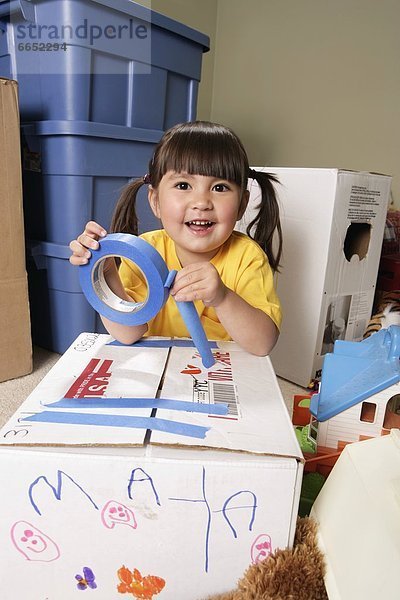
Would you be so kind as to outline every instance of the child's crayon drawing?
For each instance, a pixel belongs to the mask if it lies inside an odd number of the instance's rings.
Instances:
[[[257,564],[262,561],[269,557],[272,552],[272,545],[270,536],[267,534],[260,534],[256,539],[252,545],[251,552],[251,558],[253,564]]]
[[[11,538],[13,543],[17,550],[23,554],[28,561],[39,561],[50,562],[59,558],[60,552],[57,544],[41,531],[26,521],[18,521],[12,526],[11,533]]]
[[[137,524],[134,514],[130,508],[121,503],[111,500],[106,503],[101,512],[101,519],[105,527],[110,529],[114,528],[118,524],[127,525],[136,530]]]
[[[165,586],[165,580],[159,577],[152,575],[142,576],[140,572],[135,568],[131,572],[127,567],[123,566],[117,572],[120,582],[117,587],[118,592],[122,594],[126,593],[130,593],[135,599],[152,600],[153,596],[158,594]]]
[[[80,590],[85,590],[89,588],[92,589],[97,589],[97,584],[95,581],[95,576],[92,570],[88,567],[83,567],[83,576],[79,574],[75,575],[75,578],[78,582],[76,587]]]

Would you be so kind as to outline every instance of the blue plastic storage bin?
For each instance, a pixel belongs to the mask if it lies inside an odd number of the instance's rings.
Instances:
[[[24,207],[26,238],[66,245],[82,231],[85,224],[90,220],[94,220],[109,228],[112,214],[117,200],[123,187],[130,179],[142,176],[147,172],[148,164],[156,144],[162,135],[162,131],[137,129],[86,122],[70,121],[48,121],[22,126]],[[140,192],[137,204],[140,232],[160,228],[160,222],[154,217],[147,200],[147,191],[145,185]]]
[[[32,242],[27,244],[27,267],[32,330],[32,337],[35,344],[59,353],[63,353],[82,331],[97,332],[105,332],[100,317],[92,308],[81,291],[77,267],[72,266],[69,262],[70,251],[68,246],[43,242]]]
[[[203,52],[209,49],[209,37],[129,0],[7,0],[0,3],[0,76],[18,80],[20,109],[22,121],[55,120],[77,120],[99,122],[124,126],[165,130],[173,124],[195,119],[198,87]]]
[[[87,122],[69,121],[46,121],[22,126],[24,209],[27,243],[27,263],[33,340],[35,344],[62,354],[82,331],[105,332],[99,317],[89,304],[81,291],[78,275],[78,269],[69,263],[69,242],[79,234],[88,220],[96,220],[108,229],[116,201],[124,185],[131,179],[145,174],[155,146],[163,132],[156,130],[145,130]],[[138,198],[137,209],[141,232],[161,227],[160,223],[154,216],[148,204],[146,186],[142,187]]]

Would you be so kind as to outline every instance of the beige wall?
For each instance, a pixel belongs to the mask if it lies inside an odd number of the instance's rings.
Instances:
[[[400,1],[395,0],[151,0],[152,8],[211,36],[212,52],[204,55],[204,66],[199,98],[198,117],[222,122],[234,128],[246,145],[251,163],[259,165],[337,167],[384,172],[394,175],[393,192],[395,204],[400,209],[400,176],[399,169],[400,147]]]
[[[149,1],[143,0],[138,2],[140,3],[149,6],[155,11],[181,22],[209,36],[211,41],[210,46],[210,51],[203,55],[202,72],[201,82],[198,101],[197,118],[206,120],[210,119],[213,81],[213,73],[215,52],[214,43],[216,34],[217,14],[217,4],[218,0],[153,0]]]
[[[380,171],[394,175],[393,194],[396,204],[400,208],[400,183],[399,170],[400,148],[400,1],[392,0],[218,0],[218,20],[211,119],[231,125],[244,141],[252,164],[282,166],[318,166]]]

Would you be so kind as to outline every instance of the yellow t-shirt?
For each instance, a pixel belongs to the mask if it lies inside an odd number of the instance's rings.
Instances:
[[[281,322],[281,310],[280,303],[274,288],[273,273],[265,254],[257,243],[246,235],[242,233],[234,231],[210,262],[215,266],[224,284],[254,307],[258,308],[270,316],[279,329]],[[162,309],[148,324],[148,335],[171,337],[190,337],[177,306],[175,300],[170,296]],[[147,293],[147,286],[136,266],[129,260],[123,259],[119,269],[119,273],[125,289],[135,302],[140,302],[145,300]],[[165,261],[169,270],[178,270],[182,268],[177,257],[174,243],[163,229],[141,234],[141,238],[148,242],[158,251]],[[227,340],[231,339],[219,321],[214,308],[205,306],[202,301],[196,301],[195,305],[207,337],[214,340]]]

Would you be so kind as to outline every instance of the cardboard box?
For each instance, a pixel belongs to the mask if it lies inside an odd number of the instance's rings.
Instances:
[[[400,561],[400,431],[396,429],[386,436],[352,444],[346,446],[328,478],[312,508],[311,515],[318,523],[318,539],[327,564],[325,583],[330,600],[361,600],[376,598],[388,600],[397,600],[399,596],[399,581],[398,568]]]
[[[3,559],[0,564],[3,600],[16,600],[20,598],[70,600],[80,596],[79,585],[89,588],[94,574],[98,600],[120,599],[123,590],[134,597],[154,597],[135,595],[132,580],[140,573],[158,598],[194,600],[232,589],[250,563],[260,561],[277,548],[291,547],[295,530],[303,465],[303,459],[269,359],[250,355],[231,342],[215,344],[216,365],[205,372],[191,341],[151,339],[129,348],[112,342],[109,335],[82,334],[62,357],[0,433],[0,470],[2,482],[0,532]],[[67,396],[66,403],[56,403]]]
[[[27,278],[25,267],[24,225],[23,220],[19,117],[18,106],[18,90],[16,81],[0,79],[0,145],[2,156],[0,163],[0,211],[2,222],[2,233],[0,239],[1,268],[0,273],[0,382],[32,372],[32,353]]]
[[[281,273],[277,276],[277,290],[283,306],[283,321],[280,338],[271,355],[273,366],[279,376],[306,387],[311,380],[319,378],[325,353],[332,351],[335,339],[360,340],[371,314],[390,192],[391,176],[334,169],[255,167],[276,175],[281,183],[275,186],[280,200],[283,237],[283,253]],[[249,206],[238,228],[243,231],[252,219],[260,199],[258,183],[253,182],[250,190],[251,196]]]

